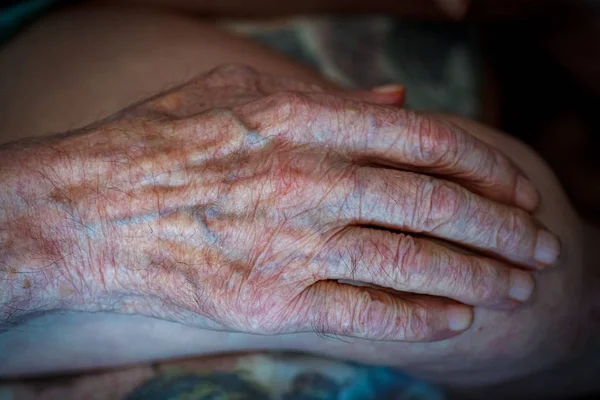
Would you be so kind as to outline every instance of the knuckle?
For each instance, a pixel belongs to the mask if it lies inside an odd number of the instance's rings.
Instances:
[[[454,162],[458,156],[458,150],[457,135],[449,124],[445,123],[433,118],[425,116],[418,116],[416,119],[416,132],[418,139],[417,143],[418,147],[417,153],[420,159],[420,161],[428,165],[445,166]]]
[[[483,304],[490,304],[496,302],[498,295],[498,284],[501,280],[499,275],[498,270],[488,265],[475,265],[471,267],[470,286],[473,295],[477,301]]]
[[[510,254],[517,254],[521,253],[520,250],[524,242],[523,237],[528,231],[528,217],[524,211],[516,210],[511,210],[506,215],[496,230],[494,247],[498,249],[499,251]]]
[[[447,223],[458,219],[463,213],[466,201],[460,188],[453,184],[446,182],[431,179],[423,182],[420,186],[416,197],[417,211],[417,218],[420,226],[425,230],[432,231]]]
[[[431,333],[431,328],[429,324],[429,313],[426,307],[419,306],[412,304],[407,306],[405,313],[405,320],[406,322],[404,327],[405,331],[405,338],[413,340],[420,340],[428,338]]]
[[[292,115],[298,113],[302,113],[310,107],[310,101],[308,95],[300,91],[281,91],[268,96],[268,98],[272,103],[273,107],[277,110],[284,113],[284,115]]]
[[[361,336],[376,340],[379,339],[384,339],[390,336],[393,326],[394,316],[389,305],[388,295],[382,292],[370,291],[366,291],[360,301],[360,307],[359,311],[355,313],[354,320],[354,330]]]
[[[228,64],[223,64],[216,67],[205,75],[206,87],[219,87],[233,85],[237,85],[243,87],[255,87],[260,76],[260,73],[254,68],[243,64],[232,63]]]
[[[163,127],[163,131],[176,131],[181,135],[185,135],[189,138],[199,138],[203,140],[209,135],[222,135],[222,137],[229,139],[222,147],[218,149],[215,155],[222,154],[228,154],[232,151],[238,150],[239,146],[237,139],[247,134],[247,128],[232,110],[225,108],[216,108],[181,120],[169,121],[167,126]]]
[[[275,135],[288,134],[292,134],[306,126],[305,121],[311,113],[312,102],[307,94],[297,91],[280,91],[269,95],[262,99],[255,105],[256,111],[250,119],[254,122],[250,124],[268,133],[270,132]]]
[[[334,334],[346,336],[352,336],[357,333],[356,322],[356,316],[359,310],[352,305],[360,304],[361,298],[353,298],[347,293],[336,290],[336,284],[331,282],[319,284],[323,289],[317,298],[312,300],[311,311],[307,319],[311,321],[312,328],[315,332],[325,334]]]
[[[404,285],[410,285],[412,278],[419,276],[422,272],[421,268],[423,264],[422,262],[423,256],[423,248],[420,242],[410,235],[398,234],[398,236],[394,248],[394,253],[392,257],[392,266],[396,269],[398,278],[402,283]]]
[[[160,116],[175,118],[182,116],[180,114],[181,109],[185,108],[186,104],[188,100],[187,93],[181,90],[171,92],[167,93],[150,100],[147,104],[144,104],[137,109],[140,114],[144,114],[148,117],[152,116],[154,121],[159,120]]]
[[[473,141],[469,145],[465,144],[465,148],[469,147],[468,154],[470,154],[471,163],[466,163],[467,168],[465,169],[464,176],[466,178],[472,179],[476,182],[481,184],[493,180],[497,172],[507,169],[509,165],[507,162],[503,162],[503,157],[500,152],[494,149],[490,149],[487,145],[481,142]],[[483,187],[488,188],[488,186],[484,186]]]

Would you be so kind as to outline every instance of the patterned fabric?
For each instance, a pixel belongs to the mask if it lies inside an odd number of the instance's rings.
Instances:
[[[49,8],[57,0],[28,0],[24,1],[19,1],[11,3],[10,5],[0,9],[0,44],[7,40],[26,24]]]
[[[309,356],[279,354],[281,355],[260,355],[240,356],[234,366],[229,365],[222,371],[213,366],[209,371],[179,367],[172,368],[140,385],[127,395],[125,400],[249,400],[253,399],[282,400],[441,400],[445,398],[441,391],[429,384],[416,380],[397,370],[384,367],[373,367]]]
[[[312,67],[333,81],[346,88],[367,88],[389,83],[402,83],[407,89],[407,108],[424,109],[448,112],[471,118],[478,118],[480,111],[478,107],[482,69],[473,33],[468,26],[442,22],[415,22],[387,17],[366,17],[344,18],[308,18],[290,19],[267,24],[224,22],[223,26],[232,31],[252,38],[304,64]]]

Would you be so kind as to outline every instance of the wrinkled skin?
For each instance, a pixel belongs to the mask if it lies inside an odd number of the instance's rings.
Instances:
[[[14,310],[102,310],[159,317],[149,321],[119,319],[117,325],[105,327],[107,333],[122,329],[120,358],[146,347],[146,354],[183,355],[199,344],[212,351],[258,348],[291,349],[398,366],[441,381],[480,383],[498,381],[553,365],[575,351],[589,332],[589,289],[585,284],[581,224],[546,167],[529,149],[476,125],[456,120],[464,129],[442,119],[366,102],[341,94],[327,94],[312,85],[270,77],[242,67],[226,67],[77,133],[45,141],[15,144],[3,149],[2,238],[5,282],[9,283],[8,321],[27,318]],[[563,251],[559,264],[545,268],[558,249],[552,240],[539,261],[534,258],[541,226],[525,210],[534,210],[539,199],[532,189],[517,185],[523,173],[533,179],[542,196],[538,219],[562,237]],[[468,305],[476,306],[474,325],[458,337],[433,343],[401,343],[444,339],[458,334],[449,330],[450,307],[470,315]],[[534,274],[538,289],[525,305],[516,305],[509,284],[531,275],[521,269],[543,269]],[[268,338],[243,334],[202,331],[160,320],[174,321],[212,330],[287,335]],[[521,163],[521,171],[500,152],[469,135],[478,135]],[[395,342],[376,342],[357,339],[330,340],[313,332]],[[373,289],[336,283],[338,279],[377,286]],[[449,246],[434,237],[473,249],[479,255]],[[168,344],[153,341],[158,331],[160,338],[178,337]],[[433,173],[445,180],[407,171]]]
[[[267,334],[315,331],[323,333],[383,340],[426,341],[448,338],[467,328],[472,320],[470,304],[509,309],[530,296],[534,285],[530,274],[497,259],[456,251],[429,239],[398,232],[413,232],[463,244],[532,269],[552,263],[558,254],[558,241],[515,204],[533,209],[539,198],[522,173],[502,154],[453,125],[391,107],[322,92],[318,87],[261,74],[246,67],[223,67],[183,87],[141,104],[81,132],[45,143],[13,145],[7,149],[3,177],[8,184],[4,200],[3,259],[10,282],[8,316],[17,320],[13,310],[98,309],[149,315],[208,328]],[[393,165],[443,175],[463,185],[393,168]],[[349,285],[336,280],[354,281],[412,294]]]
[[[434,343],[414,344],[356,341],[351,345],[334,341],[308,340],[301,345],[303,349],[380,364],[395,365],[422,377],[455,386],[474,386],[495,384],[518,378],[524,378],[512,386],[508,384],[497,391],[482,392],[483,398],[551,398],[574,394],[576,390],[583,390],[582,376],[590,375],[592,381],[596,381],[597,362],[589,363],[589,359],[598,359],[598,302],[600,290],[598,284],[598,231],[582,223],[549,167],[530,149],[515,139],[479,124],[451,116],[443,116],[513,157],[541,191],[542,203],[535,215],[541,222],[560,236],[562,243],[562,254],[557,267],[534,273],[536,291],[532,299],[525,305],[512,310],[497,310],[476,307],[474,324],[467,332],[451,339]],[[540,373],[528,378],[532,373]]]

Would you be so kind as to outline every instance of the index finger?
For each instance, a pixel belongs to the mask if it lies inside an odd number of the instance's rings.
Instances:
[[[296,145],[313,145],[318,143],[346,156],[357,162],[391,167],[436,175],[459,183],[473,192],[503,204],[514,205],[528,211],[534,211],[539,202],[539,194],[525,174],[505,155],[495,148],[478,139],[459,126],[438,118],[419,114],[411,111],[334,96],[324,93],[282,92],[265,98],[260,104],[249,105],[248,109],[261,110],[250,115],[244,112],[248,118],[247,122],[250,126],[258,128],[268,135],[278,136],[283,135]],[[275,122],[272,117],[273,111],[277,117]]]
[[[372,106],[379,109],[371,117],[357,116],[354,124],[345,116],[344,121],[349,121],[343,126],[344,131],[354,130],[352,135],[344,134],[346,147],[349,153],[358,159],[414,171],[427,173],[455,181],[473,192],[507,205],[514,205],[528,211],[534,211],[539,203],[539,194],[529,179],[509,158],[497,149],[475,137],[459,126],[438,118],[419,114],[405,110],[389,110],[379,106]]]

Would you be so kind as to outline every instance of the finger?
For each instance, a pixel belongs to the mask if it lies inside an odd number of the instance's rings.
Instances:
[[[329,279],[342,279],[369,283],[399,291],[425,294],[450,298],[469,305],[499,308],[508,308],[525,301],[530,297],[534,289],[534,281],[531,274],[508,266],[496,260],[478,256],[462,254],[427,239],[380,230],[358,227],[349,227],[330,240],[315,260],[321,264],[318,269]]]
[[[539,202],[539,195],[531,183],[515,164],[498,150],[474,137],[458,126],[437,118],[418,114],[406,110],[316,93],[280,93],[264,100],[240,109],[240,115],[245,115],[245,123],[264,132],[268,136],[287,135],[286,139],[295,144],[304,145],[318,143],[323,144],[357,162],[382,165],[439,175],[458,182],[475,192],[496,201],[517,206],[529,211],[534,210]],[[277,123],[266,117],[274,113],[278,116]]]
[[[358,158],[368,144],[372,149],[370,153],[374,160],[381,160],[385,164],[397,165],[405,169],[439,175],[455,180],[476,193],[505,204],[515,205],[528,211],[534,211],[539,203],[539,194],[530,181],[516,165],[498,150],[474,137],[460,127],[437,118],[414,114],[399,109],[395,129],[390,126],[380,125],[379,130],[371,140],[365,135],[354,135],[355,142],[350,149]]]
[[[456,179],[474,191],[492,199],[521,207],[527,210],[534,210],[539,202],[539,195],[527,178],[500,152],[484,144],[454,125],[427,117],[406,113],[378,118],[383,127],[369,126],[376,136],[364,129],[355,131],[365,126],[364,113],[355,113],[365,104],[359,104],[354,107],[344,107],[351,110],[350,118],[337,115],[326,116],[325,122],[345,121],[349,129],[335,129],[352,139],[342,141],[351,147],[348,151],[356,158],[368,159],[409,169],[416,168]],[[189,116],[216,107],[235,107],[259,99],[261,95],[280,93],[279,98],[285,109],[293,109],[294,101],[304,103],[304,99],[298,99],[298,93],[323,96],[322,90],[318,85],[308,84],[291,79],[274,77],[244,66],[235,65],[216,68],[205,76],[179,88],[157,97],[144,106],[138,107],[138,112],[155,113],[177,117]],[[323,138],[322,131],[327,128],[319,124],[313,124],[314,112],[304,113],[310,120],[295,125],[302,126],[314,126],[318,128],[318,137]],[[387,104],[395,95],[369,94],[372,103]],[[266,118],[253,125],[270,124],[271,118]],[[337,143],[340,135],[333,135],[329,139]],[[210,90],[218,90],[219,96],[212,95]],[[297,140],[302,137],[293,130]],[[392,110],[378,110],[389,114]],[[257,113],[258,118],[264,117],[263,113]],[[366,122],[377,121],[370,118]]]
[[[471,325],[473,318],[472,309],[468,306],[451,303],[443,299],[421,296],[397,295],[372,288],[355,286],[331,281],[320,281],[306,289],[296,300],[296,305],[301,312],[296,313],[301,331],[306,331],[353,337],[372,340],[382,340],[416,342],[426,342],[446,339],[458,335]]]
[[[537,224],[531,215],[520,209],[491,201],[473,193],[454,183],[415,173],[382,168],[360,167],[343,183],[338,185],[334,201],[341,204],[341,217],[347,219],[349,224],[364,224],[381,226],[397,230],[425,234],[443,239],[475,249],[499,256],[509,261],[535,268],[553,264],[557,261],[560,251],[560,245],[557,237]]]

